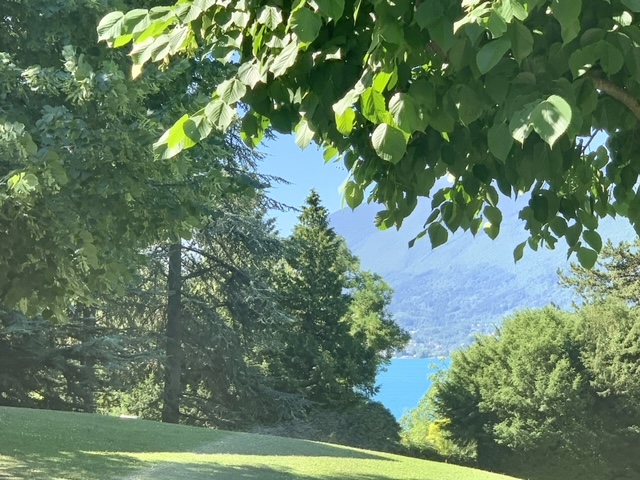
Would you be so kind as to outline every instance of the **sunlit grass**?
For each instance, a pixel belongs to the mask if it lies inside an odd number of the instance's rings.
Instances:
[[[481,471],[387,454],[293,439],[220,431],[94,415],[8,408],[0,408],[0,478],[51,479],[155,479],[286,480],[300,479],[305,480],[497,480],[510,478]]]

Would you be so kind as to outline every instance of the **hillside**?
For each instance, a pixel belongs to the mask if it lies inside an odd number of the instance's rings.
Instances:
[[[420,240],[410,250],[407,243],[421,230],[428,213],[429,202],[422,202],[400,230],[379,231],[373,224],[374,215],[382,208],[377,205],[364,205],[353,211],[345,209],[331,215],[331,223],[338,233],[346,238],[351,249],[361,260],[363,268],[374,271],[382,275],[395,290],[394,300],[391,307],[397,321],[412,334],[413,340],[405,354],[430,357],[445,355],[471,340],[476,332],[492,332],[506,314],[518,309],[540,307],[552,303],[569,308],[575,299],[571,292],[558,286],[557,269],[567,270],[569,266],[566,256],[566,244],[561,240],[556,250],[525,251],[525,257],[515,265],[512,254],[514,247],[527,238],[522,223],[516,215],[525,203],[501,199],[504,217],[500,235],[494,242],[482,232],[475,239],[469,233],[459,232],[444,245],[432,251],[427,238]],[[601,235],[615,242],[634,238],[634,231],[626,221],[609,219],[602,223]]]
[[[468,468],[398,456],[300,440],[206,429],[139,420],[123,419],[97,415],[0,407],[0,430],[2,434],[0,445],[0,478],[92,480],[113,479],[193,480],[204,479],[235,480],[412,480],[418,478],[425,480],[508,480],[513,478]]]

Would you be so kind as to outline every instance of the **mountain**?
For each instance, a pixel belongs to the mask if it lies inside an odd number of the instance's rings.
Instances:
[[[557,269],[568,271],[570,262],[566,257],[567,246],[564,241],[559,241],[556,250],[540,249],[536,252],[527,249],[523,258],[516,264],[513,259],[513,249],[528,237],[523,222],[518,219],[518,212],[526,203],[525,199],[514,200],[503,198],[500,203],[504,218],[498,238],[493,241],[482,232],[475,237],[467,232],[458,232],[444,245],[432,250],[428,238],[417,241],[412,249],[407,243],[418,234],[430,212],[429,200],[421,202],[399,231],[394,229],[383,231],[376,228],[373,222],[375,215],[383,207],[367,203],[353,211],[345,209],[331,215],[331,223],[335,230],[346,239],[350,248],[360,259],[363,268],[381,274],[395,291],[391,309],[398,323],[412,334],[412,341],[403,354],[414,356],[442,356],[472,341],[476,332],[491,333],[501,324],[502,318],[515,310],[540,307],[553,303],[563,308],[569,308],[577,299],[570,290],[561,287],[558,283]],[[600,233],[604,239],[611,239],[614,243],[635,238],[634,230],[625,219],[608,219],[601,222]]]

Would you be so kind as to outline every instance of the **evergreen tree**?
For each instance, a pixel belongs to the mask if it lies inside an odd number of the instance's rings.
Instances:
[[[280,378],[280,388],[293,392],[302,392],[312,400],[326,403],[346,401],[354,398],[354,388],[370,396],[375,391],[375,375],[388,358],[385,353],[402,347],[409,337],[392,322],[386,309],[390,300],[390,289],[380,278],[360,272],[357,259],[352,255],[343,239],[330,227],[328,211],[322,206],[318,193],[312,190],[292,234],[287,241],[285,258],[279,266],[276,279],[284,307],[291,317],[291,325],[282,341],[284,346],[273,363],[274,375]]]

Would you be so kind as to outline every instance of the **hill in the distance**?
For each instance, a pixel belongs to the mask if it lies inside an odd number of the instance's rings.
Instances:
[[[506,314],[519,309],[541,307],[552,303],[568,309],[576,299],[572,292],[559,286],[557,273],[558,269],[568,271],[570,263],[566,256],[567,248],[564,240],[559,241],[556,250],[540,249],[536,252],[526,249],[524,258],[516,264],[513,259],[513,249],[528,237],[523,224],[518,218],[518,211],[527,203],[503,198],[500,203],[504,218],[499,236],[494,242],[482,232],[474,238],[470,233],[460,232],[453,235],[445,245],[432,250],[428,238],[417,241],[413,248],[408,248],[408,243],[420,231],[430,211],[430,200],[423,202],[405,222],[400,230],[391,229],[384,231],[377,229],[373,222],[375,215],[382,207],[378,205],[363,205],[354,211],[344,209],[331,215],[331,224],[339,234],[345,237],[351,249],[361,260],[362,268],[380,273],[394,289],[395,293],[391,309],[398,323],[411,333],[413,340],[405,354],[417,356],[443,356],[471,341],[477,332],[492,333]],[[625,219],[608,219],[601,223],[600,233],[604,239],[610,239],[615,243],[636,237],[632,228]]]

